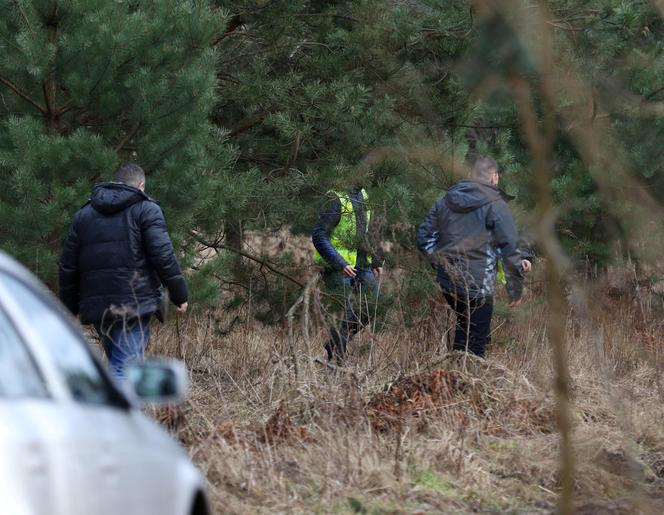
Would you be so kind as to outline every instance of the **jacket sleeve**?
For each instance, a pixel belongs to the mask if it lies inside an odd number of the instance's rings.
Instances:
[[[77,228],[78,213],[74,216],[65,240],[59,266],[59,298],[75,317],[79,312],[79,274],[78,265],[79,243]]]
[[[534,260],[535,256],[533,249],[529,242],[522,236],[521,236],[518,243],[518,249],[521,255],[521,258],[532,262]]]
[[[521,262],[522,258],[518,248],[519,240],[518,232],[511,212],[507,204],[503,201],[497,201],[492,204],[489,210],[487,218],[487,226],[492,232],[494,243],[497,249],[505,271],[507,283],[507,289],[508,295],[511,301],[515,301],[520,299],[523,291],[523,271]]]
[[[435,253],[438,247],[439,238],[438,219],[438,202],[434,203],[434,204],[425,218],[418,228],[416,237],[418,249],[427,257],[432,264],[435,264]]]
[[[171,301],[176,305],[180,305],[187,301],[188,295],[187,289],[183,274],[175,256],[174,249],[168,233],[163,213],[160,207],[155,202],[144,202],[144,207],[141,214],[141,233],[144,247],[148,260],[157,273],[163,285],[168,289]]]
[[[333,269],[341,271],[349,264],[339,253],[335,248],[330,240],[332,231],[339,224],[341,217],[341,200],[335,195],[328,198],[323,209],[319,214],[319,218],[312,231],[312,241],[314,246],[318,252]]]

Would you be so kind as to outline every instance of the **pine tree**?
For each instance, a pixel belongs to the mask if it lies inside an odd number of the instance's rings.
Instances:
[[[435,198],[457,178],[464,162],[481,152],[493,153],[507,172],[504,184],[524,210],[533,208],[529,161],[508,79],[517,76],[538,88],[538,63],[533,61],[532,41],[520,39],[510,21],[481,16],[480,2],[417,0],[301,0],[119,1],[111,4],[98,0],[0,0],[0,165],[4,186],[0,192],[0,244],[52,282],[62,236],[74,210],[84,202],[93,182],[110,179],[113,168],[121,161],[137,161],[149,171],[148,190],[163,203],[178,247],[193,265],[202,243],[218,248],[218,258],[195,264],[202,270],[243,283],[261,279],[266,297],[283,298],[287,281],[281,275],[276,289],[261,269],[239,266],[236,251],[252,254],[244,245],[244,231],[289,229],[298,234],[308,234],[325,191],[347,188],[359,179],[371,186],[374,208],[384,214],[388,238],[398,243],[393,260],[406,260],[409,269],[419,261],[413,247],[413,230]],[[657,110],[662,93],[661,37],[664,26],[657,11],[648,2],[553,0],[554,54],[577,65],[594,88],[599,117],[609,118],[615,138],[628,148],[631,173],[659,199],[664,193],[658,142],[664,129]],[[612,252],[614,238],[624,237],[617,210],[603,197],[573,138],[562,126],[554,150],[554,194],[562,208],[559,231],[571,254],[601,262]],[[257,256],[298,276],[287,255]],[[527,5],[517,1],[503,3],[517,22]],[[195,289],[208,295],[218,288],[202,274]],[[561,112],[580,101],[572,96],[556,107]],[[490,81],[502,87],[485,88]]]
[[[225,244],[236,250],[242,246],[242,229],[276,230],[285,227],[296,233],[309,234],[323,195],[330,190],[343,190],[360,180],[371,189],[373,209],[385,215],[390,237],[398,239],[412,254],[414,226],[454,171],[453,160],[439,157],[450,153],[461,161],[469,148],[464,139],[451,137],[446,123],[463,123],[462,113],[471,107],[455,76],[453,64],[471,39],[467,31],[472,25],[470,10],[464,1],[447,2],[445,6],[414,8],[415,4],[376,0],[319,2],[315,1],[274,1],[269,3],[248,0],[217,3],[231,12],[231,22],[219,41],[220,55],[219,68],[220,90],[215,122],[230,131],[230,140],[238,146],[238,162],[232,173],[233,183],[226,192],[235,207],[225,222]],[[288,261],[286,256],[264,256],[270,260]],[[252,295],[261,293],[254,283]],[[360,164],[366,158],[372,166]]]
[[[3,186],[0,192],[0,245],[52,284],[63,237],[73,212],[85,202],[93,183],[111,179],[114,168],[122,161],[136,161],[147,170],[147,192],[162,202],[177,248],[194,251],[190,236],[192,229],[213,230],[226,208],[217,199],[226,186],[224,173],[234,158],[221,130],[209,122],[208,116],[215,103],[217,53],[212,44],[227,24],[223,13],[197,1],[165,0],[143,2],[91,0],[46,0],[18,1],[0,0],[0,172]]]
[[[643,230],[626,221],[625,212],[641,209],[626,183],[623,190],[608,196],[598,185],[599,178],[617,174],[606,165],[595,171],[582,159],[577,129],[605,123],[610,130],[597,132],[615,139],[617,146],[603,146],[602,155],[595,156],[596,162],[619,163],[625,177],[644,187],[656,200],[664,198],[664,174],[662,170],[660,144],[664,128],[657,110],[657,101],[661,98],[663,77],[661,37],[664,26],[661,15],[653,5],[647,2],[555,0],[550,3],[549,23],[553,31],[552,49],[555,62],[566,63],[563,69],[590,85],[590,94],[571,91],[557,99],[553,107],[562,119],[574,119],[574,123],[559,123],[553,158],[554,177],[552,189],[561,214],[558,224],[559,234],[568,252],[582,262],[604,265],[614,256],[617,241],[622,249],[633,248]],[[502,88],[496,88],[490,98],[484,98],[478,112],[486,125],[499,125],[508,137],[508,146],[513,158],[509,167],[508,181],[525,209],[534,208],[532,181],[519,121],[508,82],[511,74],[515,74],[538,91],[542,71],[533,59],[537,38],[517,28],[527,22],[518,16],[524,7],[520,2],[513,2],[503,15],[513,17],[517,24],[502,23],[500,31],[495,30],[497,16],[479,23],[477,27],[479,44],[465,57],[472,79],[465,85],[471,88],[493,73],[492,80],[504,80]],[[647,223],[656,213],[645,214],[641,223]]]

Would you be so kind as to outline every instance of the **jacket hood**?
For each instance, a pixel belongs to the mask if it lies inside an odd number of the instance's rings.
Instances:
[[[142,200],[149,200],[149,198],[145,193],[138,189],[123,183],[110,182],[96,185],[92,191],[90,202],[93,208],[99,213],[109,215],[121,211]]]
[[[473,211],[485,205],[501,198],[502,194],[500,189],[489,184],[470,180],[462,180],[449,189],[445,197],[445,201],[448,207],[453,211],[463,213]]]

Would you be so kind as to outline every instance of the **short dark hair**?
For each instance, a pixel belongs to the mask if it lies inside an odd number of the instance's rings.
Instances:
[[[483,156],[478,156],[475,160],[472,167],[471,176],[476,179],[483,180],[489,180],[491,176],[499,173],[499,168],[495,159],[489,156]]]
[[[145,174],[143,169],[139,165],[132,163],[125,163],[127,164],[122,164],[115,170],[115,180],[127,184],[131,186],[138,187],[141,183],[145,181]]]

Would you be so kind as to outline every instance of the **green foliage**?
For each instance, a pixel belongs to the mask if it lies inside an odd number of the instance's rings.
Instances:
[[[451,482],[432,469],[417,469],[412,472],[413,480],[413,484],[419,486],[424,487],[438,493],[450,496],[455,495],[455,487]]]
[[[512,87],[517,79],[539,92],[543,70],[533,49],[539,35],[517,30],[531,4],[514,1],[512,12],[485,12],[465,1],[307,0],[170,0],[145,2],[88,0],[0,0],[0,170],[4,186],[0,192],[0,244],[52,282],[61,239],[73,211],[83,203],[93,182],[107,179],[119,161],[136,160],[148,169],[148,191],[162,201],[175,241],[189,265],[201,248],[192,242],[192,229],[203,238],[236,249],[242,248],[247,231],[271,231],[287,228],[297,234],[308,235],[324,193],[360,183],[369,190],[371,205],[393,247],[388,262],[411,270],[405,283],[406,306],[426,290],[414,248],[414,230],[434,200],[464,173],[464,163],[480,152],[494,154],[504,172],[502,186],[517,197],[516,210],[531,212],[536,208],[531,167]],[[576,65],[595,97],[581,100],[572,92],[552,107],[558,112],[587,109],[589,122],[608,119],[611,135],[627,149],[629,173],[660,200],[664,195],[660,142],[664,137],[660,100],[664,94],[663,21],[651,2],[611,0],[552,0],[553,58]],[[605,198],[584,161],[569,128],[559,123],[553,155],[553,196],[561,212],[557,227],[566,249],[580,261],[605,262],[611,257],[616,239],[625,238],[620,214],[630,207]],[[218,279],[250,287],[269,320],[284,312],[274,304],[290,302],[298,292],[294,285],[217,248],[219,256],[201,265],[195,285],[202,299],[213,299]],[[288,256],[260,256],[300,277]],[[537,95],[538,124],[545,105]]]
[[[216,123],[230,129],[233,142],[238,145],[239,157],[234,172],[236,176],[246,178],[246,192],[259,191],[260,202],[243,202],[243,194],[234,215],[249,227],[276,228],[297,221],[295,231],[308,231],[315,215],[316,200],[328,190],[345,186],[354,179],[354,167],[373,146],[379,145],[391,134],[390,99],[383,95],[377,95],[363,76],[367,71],[364,66],[371,54],[370,34],[358,28],[353,18],[364,14],[371,2],[294,2],[282,0],[268,3],[260,1],[217,2],[234,13],[227,33],[220,43],[219,79],[220,83]]]
[[[663,75],[661,37],[664,25],[660,14],[650,2],[556,0],[550,3],[550,19],[546,21],[553,29],[553,56],[556,61],[572,63],[579,68],[580,79],[589,83],[594,98],[582,99],[579,92],[571,91],[553,107],[558,113],[575,109],[579,125],[591,125],[596,121],[610,119],[610,134],[625,150],[627,174],[646,187],[656,199],[664,199],[664,175],[660,163],[660,144],[664,126],[658,118],[647,111],[648,104],[661,98]],[[489,80],[493,85],[489,94],[480,99],[474,124],[495,127],[498,134],[484,130],[482,137],[506,171],[504,183],[509,191],[516,195],[521,206],[532,211],[536,205],[529,160],[511,88],[516,77],[538,91],[542,71],[534,58],[537,34],[518,35],[514,27],[519,25],[519,7],[516,3],[513,12],[484,17],[478,26],[476,42],[462,58],[462,76],[468,88],[481,88]],[[560,213],[558,224],[559,234],[567,251],[578,260],[605,264],[613,257],[616,240],[625,240],[629,229],[623,224],[624,209],[633,209],[627,195],[620,201],[603,197],[593,176],[605,174],[607,170],[590,170],[581,158],[573,128],[560,123],[552,158],[554,173],[552,184],[554,198]],[[598,160],[613,161],[621,154],[618,148],[609,148]],[[539,108],[543,108],[542,99],[537,98]]]
[[[239,151],[233,178],[242,185],[233,193],[234,211],[225,221],[226,226],[235,228],[227,241],[245,229],[274,230],[286,227],[297,234],[309,235],[326,191],[345,189],[359,183],[368,189],[373,210],[382,223],[384,235],[398,242],[397,253],[389,259],[392,265],[401,260],[401,249],[412,252],[414,228],[443,187],[450,186],[455,164],[462,162],[470,148],[462,133],[448,138],[446,124],[464,123],[468,105],[468,94],[454,75],[454,64],[470,41],[471,13],[465,1],[427,2],[399,5],[376,0],[318,2],[264,1],[253,0],[231,1],[217,0],[216,4],[230,13],[230,24],[220,40],[218,107],[214,116],[215,123],[230,130],[230,139]],[[271,303],[278,297],[268,279],[258,281],[251,293]],[[247,283],[247,272],[235,267],[232,271],[239,281]]]
[[[210,44],[226,23],[224,14],[200,2],[176,0],[142,2],[87,0],[0,1],[0,29],[0,172],[4,181],[0,196],[0,245],[52,282],[62,241],[72,213],[85,202],[93,183],[111,179],[113,170],[121,161],[136,161],[148,172],[147,191],[161,201],[179,248],[185,248],[191,228],[214,228],[225,207],[219,204],[218,193],[226,189],[226,173],[234,156],[221,131],[207,120],[215,101],[217,52]]]

